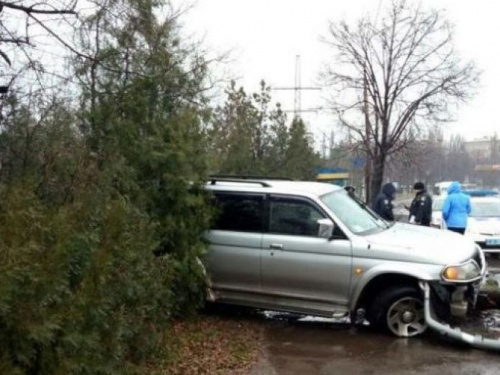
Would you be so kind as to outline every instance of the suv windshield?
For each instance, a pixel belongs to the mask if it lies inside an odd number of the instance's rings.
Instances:
[[[349,196],[347,192],[343,190],[339,190],[324,195],[320,197],[321,201],[336,215],[340,221],[349,228],[349,230],[356,234],[369,234],[376,230],[386,229],[388,226],[383,220],[365,206]]]

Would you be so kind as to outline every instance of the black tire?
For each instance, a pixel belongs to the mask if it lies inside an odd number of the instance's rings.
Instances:
[[[424,309],[422,293],[415,287],[407,285],[408,286],[393,286],[386,289],[381,292],[375,297],[370,306],[367,313],[368,320],[375,328],[399,337],[414,337],[423,334],[427,328],[424,317],[423,310]]]

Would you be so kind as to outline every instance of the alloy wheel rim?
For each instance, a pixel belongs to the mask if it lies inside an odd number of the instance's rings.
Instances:
[[[388,310],[387,315],[387,324],[391,332],[400,337],[412,337],[421,334],[426,330],[427,326],[425,322],[424,309],[422,301],[415,297],[404,297],[393,303]]]

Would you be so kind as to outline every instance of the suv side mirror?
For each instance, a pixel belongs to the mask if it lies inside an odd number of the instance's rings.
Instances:
[[[317,220],[317,222],[319,226],[318,233],[318,237],[328,239],[328,240],[332,238],[334,227],[334,223],[329,219],[324,218],[326,219],[321,219]]]

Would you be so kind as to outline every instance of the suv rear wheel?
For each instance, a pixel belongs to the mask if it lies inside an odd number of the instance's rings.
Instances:
[[[408,286],[394,286],[386,289],[379,294],[373,301],[368,311],[368,321],[377,328],[387,331],[398,337],[413,337],[422,334],[427,328],[424,316],[424,307],[422,295],[416,287]]]

